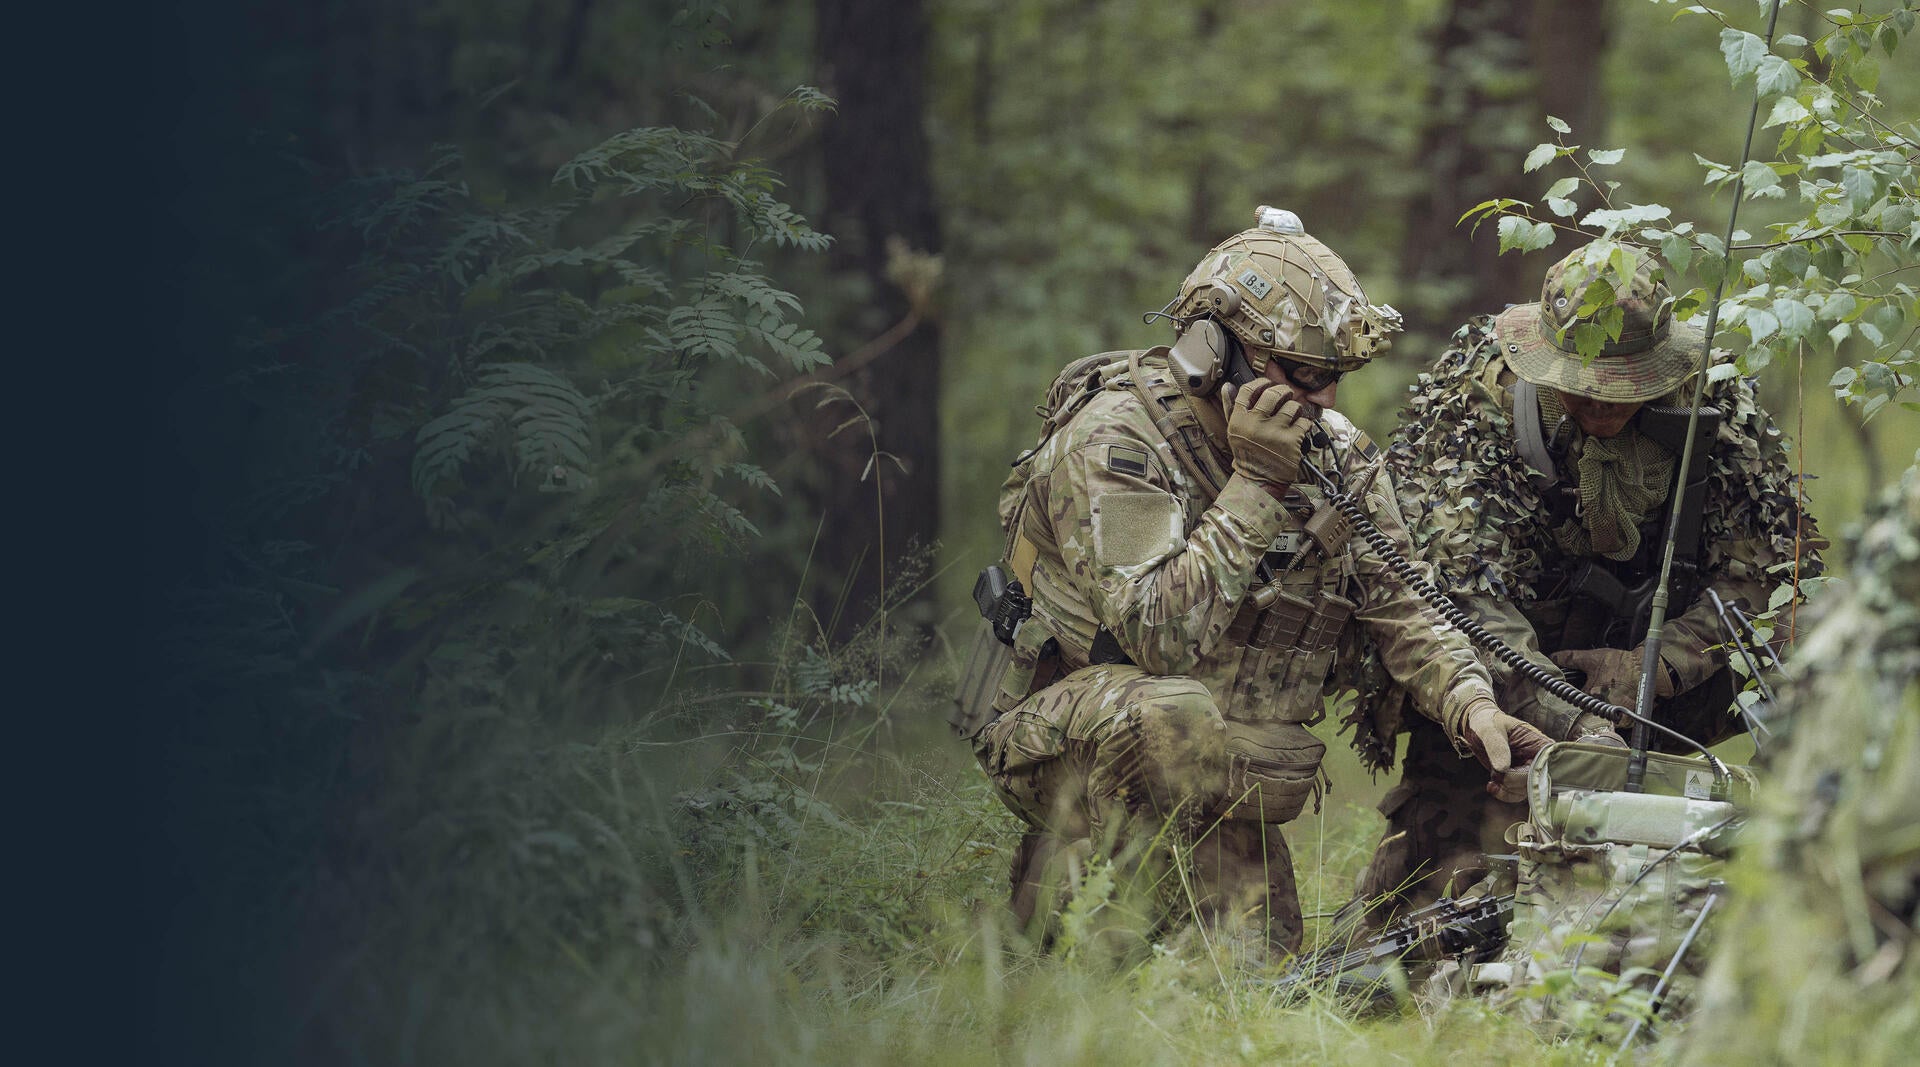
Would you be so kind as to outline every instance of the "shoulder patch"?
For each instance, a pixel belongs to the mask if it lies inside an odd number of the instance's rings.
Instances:
[[[1095,499],[1092,516],[1093,554],[1098,563],[1105,566],[1128,567],[1168,555],[1179,549],[1185,538],[1182,504],[1172,494],[1156,491],[1116,491],[1102,494]]]
[[[1379,448],[1366,433],[1363,431],[1358,433],[1351,448],[1364,462],[1371,463],[1379,456]]]
[[[1107,453],[1107,468],[1115,472],[1136,476],[1145,476],[1148,469],[1149,456],[1145,451],[1123,445],[1109,445]]]

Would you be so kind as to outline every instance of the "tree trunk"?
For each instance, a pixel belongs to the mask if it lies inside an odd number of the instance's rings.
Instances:
[[[926,30],[921,0],[821,0],[816,9],[816,51],[820,84],[840,105],[823,131],[824,229],[835,236],[831,269],[863,279],[866,298],[835,317],[829,347],[842,358],[897,327],[915,312],[904,292],[888,278],[889,242],[920,252],[938,252],[940,244],[923,119],[925,94]],[[842,636],[865,621],[873,605],[902,591],[887,578],[890,566],[913,542],[930,547],[939,531],[939,334],[933,322],[918,322],[883,353],[843,381],[872,423],[849,428],[820,443],[823,476],[814,501],[827,518],[816,560],[816,607],[845,603],[837,629]],[[822,431],[838,426],[853,413],[843,404],[824,410]]]
[[[1428,178],[1425,190],[1413,200],[1402,261],[1412,311],[1410,328],[1430,341],[1443,336],[1471,315],[1535,299],[1546,267],[1573,247],[1566,235],[1540,253],[1498,255],[1497,227],[1485,223],[1471,236],[1455,222],[1479,202],[1502,196],[1536,200],[1561,172],[1553,167],[1528,175],[1520,170],[1527,150],[1553,136],[1544,121],[1547,114],[1562,118],[1574,128],[1567,142],[1600,148],[1605,120],[1597,87],[1607,38],[1605,0],[1452,0],[1437,33],[1427,121],[1417,157]]]

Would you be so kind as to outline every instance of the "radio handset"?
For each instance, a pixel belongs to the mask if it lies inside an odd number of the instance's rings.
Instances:
[[[1229,335],[1225,365],[1225,379],[1237,388],[1243,387],[1261,377],[1252,368],[1244,353],[1244,349],[1238,341]]]

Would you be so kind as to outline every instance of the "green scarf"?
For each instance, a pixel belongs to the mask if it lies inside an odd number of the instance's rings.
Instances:
[[[1582,518],[1564,523],[1555,534],[1563,549],[1574,556],[1599,555],[1616,560],[1631,559],[1641,542],[1640,524],[1667,499],[1676,458],[1665,448],[1631,426],[1612,438],[1585,437],[1574,445]]]

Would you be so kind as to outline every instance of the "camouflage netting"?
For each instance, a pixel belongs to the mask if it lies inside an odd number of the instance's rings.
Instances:
[[[1823,618],[1794,656],[1795,676],[1780,695],[1791,735],[1766,778],[1760,813],[1743,838],[1731,880],[1736,902],[1707,976],[1698,1013],[1680,1055],[1689,1065],[1748,1062],[1880,1064],[1911,1063],[1920,1040],[1920,930],[1915,905],[1920,899],[1920,469],[1917,464],[1875,510],[1857,541],[1856,563],[1846,586],[1823,601]]]
[[[1516,380],[1492,333],[1492,318],[1480,315],[1458,330],[1431,372],[1419,375],[1386,452],[1403,513],[1418,555],[1433,566],[1440,590],[1458,601],[1489,597],[1529,605],[1554,592],[1557,569],[1568,561],[1550,513],[1517,450],[1508,389]],[[1702,573],[1711,584],[1743,583],[1763,589],[1777,582],[1812,577],[1820,572],[1817,531],[1799,503],[1798,482],[1779,430],[1757,403],[1753,380],[1736,375],[1709,384],[1703,401],[1724,413],[1713,449],[1693,461],[1708,464],[1703,526]],[[1376,771],[1393,766],[1393,738],[1406,720],[1403,704],[1373,653],[1365,650],[1351,660],[1357,699],[1341,720],[1364,764]],[[1803,562],[1797,575],[1768,575],[1767,570],[1794,559],[1797,550]],[[1669,625],[1669,663],[1680,651],[1681,628]],[[1691,383],[1682,386],[1677,404],[1691,402]],[[1665,522],[1665,500],[1650,519]]]
[[[1485,593],[1528,602],[1545,594],[1546,561],[1558,554],[1546,507],[1527,478],[1527,466],[1518,454],[1504,393],[1513,376],[1492,344],[1491,319],[1481,316],[1461,328],[1431,373],[1420,374],[1389,449],[1389,461],[1416,546],[1438,571],[1444,593]],[[1794,477],[1777,428],[1757,405],[1752,379],[1735,376],[1708,385],[1704,402],[1720,409],[1725,417],[1711,459],[1705,521],[1704,572],[1746,578],[1739,542],[1756,541],[1762,567],[1793,558],[1798,517]]]

